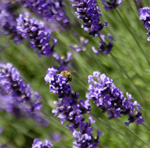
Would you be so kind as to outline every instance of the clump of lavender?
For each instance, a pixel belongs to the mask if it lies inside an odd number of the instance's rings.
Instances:
[[[97,137],[94,138],[93,133],[93,129],[91,125],[96,122],[90,117],[89,118],[89,122],[86,122],[84,117],[83,116],[84,114],[89,113],[90,113],[91,107],[88,101],[80,100],[79,102],[79,94],[75,92],[76,93],[73,93],[70,85],[66,79],[66,77],[64,77],[60,74],[57,74],[58,70],[53,68],[49,68],[45,77],[45,81],[50,84],[49,87],[51,92],[58,95],[57,108],[52,111],[55,115],[59,114],[58,117],[63,125],[64,121],[67,121],[71,124],[67,125],[69,128],[73,133],[73,138],[76,140],[73,147],[80,148],[87,147],[91,148],[90,147],[96,148],[98,146],[99,142],[99,135],[102,133],[99,131],[97,131]]]
[[[150,22],[149,24],[150,16],[150,7],[143,7],[145,8],[140,8],[139,11],[139,16],[140,14],[139,19],[142,20],[143,20],[144,27],[149,31],[150,31]],[[149,37],[147,39],[150,43],[150,37]],[[148,32],[147,35],[150,35],[150,32]]]
[[[117,7],[122,4],[122,0],[101,0],[103,5],[104,5],[104,9],[107,11],[112,10],[110,9],[115,9]]]
[[[69,52],[67,52],[67,57],[66,58],[63,56],[61,56],[57,53],[55,53],[53,54],[54,60],[57,64],[58,62],[58,67],[57,68],[59,72],[64,71],[62,70],[67,70],[68,69],[68,65],[72,59],[72,54]]]
[[[18,0],[22,2],[25,7],[29,8],[34,12],[41,17],[47,19],[45,20],[51,23],[58,22],[62,25],[65,26],[69,25],[69,20],[67,16],[66,17],[66,12],[65,12],[63,0],[48,0],[50,1],[44,0],[41,1],[37,0]]]
[[[83,21],[84,25],[82,25],[82,28],[86,31],[88,31],[90,35],[94,36],[98,36],[99,34],[99,30],[100,32],[103,28],[103,27],[107,25],[107,23],[102,24],[101,22],[100,24],[100,20],[99,17],[103,15],[101,14],[97,4],[96,0],[86,0],[82,1],[74,0],[69,0],[77,3],[72,5],[76,8],[76,13],[79,19],[81,19]]]
[[[44,142],[40,141],[37,137],[36,139],[34,139],[32,146],[32,148],[50,148],[54,145],[51,144],[51,141],[50,141],[47,139],[46,138]]]
[[[42,106],[42,105],[40,101],[40,97],[38,93],[32,91],[30,85],[25,83],[21,76],[19,72],[11,63],[3,64],[1,62],[0,67],[0,104],[1,104],[0,108],[1,110],[5,110],[10,113],[16,116],[16,117],[25,116],[31,116],[40,122],[43,122],[43,118],[38,115],[40,113]]]
[[[22,36],[24,38],[29,41],[30,41],[30,46],[36,51],[38,55],[45,55],[43,56],[48,57],[52,56],[53,52],[54,52],[54,48],[57,43],[57,39],[51,36],[51,31],[49,27],[44,25],[44,23],[40,22],[38,22],[38,20],[34,18],[29,18],[29,14],[27,12],[25,15],[21,15],[21,13],[19,17],[17,20],[17,28],[20,33]],[[50,45],[50,41],[52,42]]]
[[[101,38],[102,42],[100,42],[99,49],[97,49],[94,47],[92,47],[94,54],[95,52],[98,56],[101,52],[104,52],[105,55],[109,54],[113,47],[113,46],[112,42],[115,41],[113,37],[109,34],[108,33],[108,37],[110,40],[107,44],[105,40],[106,36],[104,35],[100,35],[100,40]]]
[[[142,117],[142,112],[141,114],[140,110],[142,107],[136,102],[138,101],[133,101],[134,99],[130,94],[126,93],[127,98],[125,98],[122,92],[114,85],[113,80],[108,77],[107,78],[105,74],[100,74],[100,72],[97,71],[93,72],[93,75],[89,75],[88,79],[88,83],[90,84],[88,89],[89,91],[86,96],[89,100],[92,99],[95,103],[102,111],[103,112],[108,112],[109,118],[109,119],[121,117],[121,115],[127,115],[128,117],[129,122],[125,122],[125,123],[128,127],[129,123],[136,122],[138,126],[138,124],[142,124],[144,121]]]
[[[16,24],[16,15],[14,13],[14,9],[12,5],[10,4],[12,3],[0,2],[0,28],[4,34],[9,35],[10,35],[11,39],[13,39],[16,44],[20,44],[21,43],[23,39],[19,33],[18,32],[16,26],[17,22]],[[16,10],[16,7],[15,8]]]
[[[76,52],[79,52],[87,50],[86,49],[87,44],[89,41],[90,40],[83,38],[85,37],[80,37],[80,45],[72,45],[68,46],[71,48],[69,49],[76,50]]]

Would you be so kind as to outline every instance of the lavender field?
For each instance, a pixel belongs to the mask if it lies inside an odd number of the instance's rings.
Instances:
[[[146,0],[0,0],[0,148],[94,148],[150,148],[150,42],[150,1]]]

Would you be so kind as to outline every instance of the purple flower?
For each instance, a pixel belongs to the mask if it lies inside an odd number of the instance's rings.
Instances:
[[[50,92],[52,92],[58,95],[58,101],[56,102],[57,106],[57,108],[52,111],[55,115],[55,116],[58,115],[58,117],[61,121],[62,125],[65,121],[68,121],[70,123],[66,126],[73,132],[73,138],[76,140],[73,147],[79,148],[86,147],[88,148],[97,147],[99,143],[99,133],[98,131],[97,137],[94,138],[93,134],[93,130],[94,130],[91,125],[95,123],[95,122],[90,116],[89,118],[89,122],[86,122],[84,117],[83,116],[84,114],[89,113],[90,113],[91,107],[87,99],[86,101],[83,100],[79,100],[79,94],[75,92],[76,93],[73,93],[70,85],[66,79],[66,77],[64,77],[60,74],[57,74],[58,70],[57,70],[53,68],[49,68],[45,77],[45,80],[48,84],[49,82]]]
[[[143,20],[144,27],[149,31],[150,31],[150,21],[149,23],[150,15],[150,7],[143,7],[145,8],[140,8],[139,11],[139,16],[140,14],[139,19],[142,20]],[[150,43],[150,37],[149,37],[147,39]],[[147,35],[150,35],[150,32],[148,32]]]
[[[99,49],[98,50],[94,47],[92,47],[93,52],[97,54],[98,55],[102,52],[104,52],[105,55],[109,54],[113,47],[113,46],[112,42],[116,40],[109,34],[108,33],[108,37],[110,40],[107,44],[105,40],[105,35],[100,35],[100,37],[102,41],[101,43],[100,41]]]
[[[51,148],[53,146],[49,140],[47,139],[46,138],[44,142],[40,141],[37,137],[36,139],[34,139],[32,146],[32,148]]]
[[[5,2],[0,2],[0,28],[4,34],[9,35],[11,39],[13,39],[16,44],[20,44],[21,43],[23,39],[19,33],[18,32],[16,26],[17,22],[16,24],[16,16],[13,11],[14,11],[14,8],[16,11],[16,7],[10,3],[3,1]]]
[[[130,94],[126,93],[126,96],[128,97],[125,98],[122,91],[121,91],[114,85],[113,80],[108,77],[107,78],[105,74],[100,74],[100,72],[94,70],[93,75],[89,75],[88,80],[89,86],[88,91],[89,89],[89,93],[86,94],[86,96],[88,100],[92,99],[97,106],[98,107],[103,111],[101,112],[108,112],[109,118],[109,119],[121,117],[121,115],[127,115],[128,117],[129,122],[124,123],[127,125],[128,125],[133,122],[137,122],[137,126],[138,124],[142,124],[144,121],[142,117],[142,112],[141,114],[140,110],[142,107],[135,101],[134,100]]]
[[[40,97],[38,93],[32,91],[30,85],[25,83],[20,74],[18,70],[10,63],[4,64],[0,63],[0,101],[1,107],[0,105],[0,110],[6,110],[7,112],[12,114],[16,116],[16,117],[29,116],[33,117],[35,119],[40,122],[43,122],[42,116],[38,115],[40,113],[42,106],[42,105],[40,101]]]
[[[107,11],[112,10],[110,9],[115,9],[117,7],[122,4],[122,0],[101,0],[103,5],[104,5],[104,9]]]
[[[48,57],[52,56],[54,49],[55,45],[57,44],[57,40],[53,37],[51,35],[51,31],[49,27],[48,26],[44,26],[44,23],[40,22],[39,22],[34,18],[29,18],[29,14],[27,12],[25,15],[21,15],[21,13],[19,17],[17,20],[17,28],[19,32],[22,36],[24,38],[29,41],[30,41],[30,46],[36,51],[38,55],[45,55],[43,56]],[[49,43],[50,41],[52,42],[51,44]]]
[[[81,19],[83,21],[84,25],[81,26],[84,30],[89,32],[90,35],[94,36],[98,36],[100,31],[102,30],[104,26],[106,26],[107,23],[102,24],[101,22],[100,24],[100,20],[99,17],[102,16],[101,14],[98,6],[96,0],[80,0],[82,1],[75,0],[71,0],[69,1],[73,1],[77,3],[72,6],[76,8],[76,14],[80,20]]]
[[[66,12],[65,12],[63,0],[48,0],[50,1],[44,0],[18,0],[22,2],[24,6],[29,8],[30,9],[34,12],[41,17],[47,19],[45,20],[51,23],[58,22],[62,25],[66,27],[68,24],[69,26],[69,20],[67,16],[66,17]]]

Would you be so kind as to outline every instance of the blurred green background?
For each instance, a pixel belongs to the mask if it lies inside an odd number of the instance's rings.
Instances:
[[[146,120],[144,124],[150,128],[150,112],[149,108],[150,102],[150,67],[143,53],[147,56],[149,61],[150,51],[150,47],[147,41],[146,31],[142,23],[139,19],[138,11],[136,6],[134,0],[124,0],[122,5],[117,8],[117,10],[112,10],[108,12],[104,10],[100,0],[98,2],[101,11],[103,15],[102,22],[107,21],[108,23],[108,27],[104,28],[104,31],[111,34],[115,39],[113,50],[111,52],[113,56],[109,55],[105,55],[102,53],[98,56],[92,51],[91,47],[94,46],[99,47],[99,39],[90,37],[81,27],[82,22],[77,19],[69,1],[64,1],[67,13],[73,26],[70,31],[57,31],[52,34],[58,39],[58,45],[55,49],[55,51],[62,55],[66,56],[67,51],[72,52],[73,58],[72,62],[70,64],[70,71],[76,71],[72,73],[72,80],[71,85],[74,90],[75,91],[80,93],[80,99],[84,99],[88,88],[88,75],[92,74],[95,71],[99,71],[106,74],[108,77],[112,78],[116,86],[125,93],[128,92],[142,105],[143,109],[142,108],[143,118]],[[61,125],[59,120],[51,113],[52,109],[56,108],[54,102],[58,97],[49,92],[49,86],[45,84],[44,77],[48,68],[52,65],[55,65],[53,58],[39,57],[37,55],[25,40],[22,44],[16,46],[9,36],[0,36],[0,60],[13,63],[14,66],[18,68],[25,81],[31,85],[34,91],[38,91],[42,97],[41,101],[43,105],[43,110],[44,118],[50,121],[49,126],[45,127],[29,119],[18,119],[4,112],[0,112],[0,126],[4,129],[2,134],[0,136],[0,143],[8,145],[12,148],[30,148],[34,139],[38,138],[42,140],[46,138],[50,138],[55,148],[68,148],[72,147],[73,137],[72,139],[72,134],[65,125]],[[139,148],[137,147],[145,148],[150,147],[150,131],[142,125],[136,126],[136,123],[132,123],[128,128],[123,123],[127,121],[127,117],[123,117],[119,119],[109,120],[107,118],[107,114],[102,114],[91,101],[92,107],[92,112],[103,120],[101,121],[96,119],[95,129],[99,129],[105,134],[100,137],[100,148],[105,146],[111,148]],[[69,49],[69,45],[79,44],[79,39],[81,36],[89,40],[86,50],[79,53]],[[57,142],[53,140],[53,135],[57,133],[61,135],[61,140]],[[150,2],[143,0],[143,6],[150,6]],[[127,24],[133,34],[132,35],[126,25]],[[78,33],[78,36],[75,36],[74,33]],[[23,8],[23,12],[28,10]],[[121,20],[123,19],[126,23],[126,24]],[[143,51],[139,48],[140,45]],[[118,16],[121,15],[122,19]]]

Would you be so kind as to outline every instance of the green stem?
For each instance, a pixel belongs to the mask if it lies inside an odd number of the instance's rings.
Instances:
[[[132,143],[138,147],[141,147],[139,146],[132,140],[130,139],[132,138],[130,138],[124,134],[120,132],[120,131],[116,129],[106,122],[100,118],[95,115],[96,114],[90,113],[91,115],[102,123],[106,126],[110,128],[119,134],[127,139]]]
[[[116,10],[116,11],[118,15],[122,21],[125,25],[128,30],[135,41],[138,46],[140,50],[143,54],[146,60],[150,67],[150,63],[146,54],[139,43],[135,36],[131,30],[128,25],[124,20],[117,9]]]

